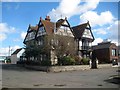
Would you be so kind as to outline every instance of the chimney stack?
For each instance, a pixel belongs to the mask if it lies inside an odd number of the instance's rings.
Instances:
[[[46,16],[45,20],[50,21],[50,17],[48,16]]]
[[[42,17],[40,17],[40,20],[42,20]]]

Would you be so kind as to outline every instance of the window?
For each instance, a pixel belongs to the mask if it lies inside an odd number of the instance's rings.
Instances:
[[[82,49],[87,50],[89,49],[89,42],[85,40],[82,40]]]
[[[112,56],[116,56],[116,49],[112,49]]]

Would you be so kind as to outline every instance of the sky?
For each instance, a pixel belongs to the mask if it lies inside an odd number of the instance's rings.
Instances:
[[[11,50],[11,53],[15,51],[17,48],[24,47],[23,41],[27,32],[27,30],[30,23],[33,27],[34,26],[39,22],[41,16],[44,19],[48,14],[53,22],[58,20],[58,19],[67,17],[69,24],[70,22],[71,27],[74,26],[79,25],[88,21],[89,21],[92,29],[93,34],[95,38],[95,40],[92,45],[96,45],[106,39],[108,39],[117,44],[118,46],[118,26],[119,22],[118,11],[118,2],[102,2],[99,0],[95,0],[94,2],[90,0],[91,1],[86,0],[80,1],[82,0],[68,0],[61,0],[58,2],[15,2],[10,2],[13,0],[9,1],[8,3],[8,1],[0,3],[2,20],[0,16],[0,55],[8,55],[9,50],[9,46]]]

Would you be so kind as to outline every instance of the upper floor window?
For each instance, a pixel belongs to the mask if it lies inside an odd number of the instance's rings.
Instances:
[[[85,40],[82,40],[82,49],[87,50],[89,49],[89,41]]]

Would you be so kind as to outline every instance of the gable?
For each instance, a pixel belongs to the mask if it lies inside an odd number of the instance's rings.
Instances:
[[[37,37],[47,34],[46,33],[44,26],[40,26],[42,27],[39,27],[37,34]]]
[[[67,26],[63,25],[61,25],[57,30],[56,34],[67,36],[69,36],[73,37],[73,33],[71,32],[71,28]]]
[[[68,22],[65,20],[62,24],[62,25],[69,26]]]
[[[86,28],[90,28],[89,24],[87,24]]]
[[[28,32],[26,36],[25,41],[28,41],[34,39],[35,37],[36,32],[34,31],[30,31],[32,32]]]
[[[87,38],[93,39],[92,33],[89,29],[85,29],[83,33],[82,37]]]

